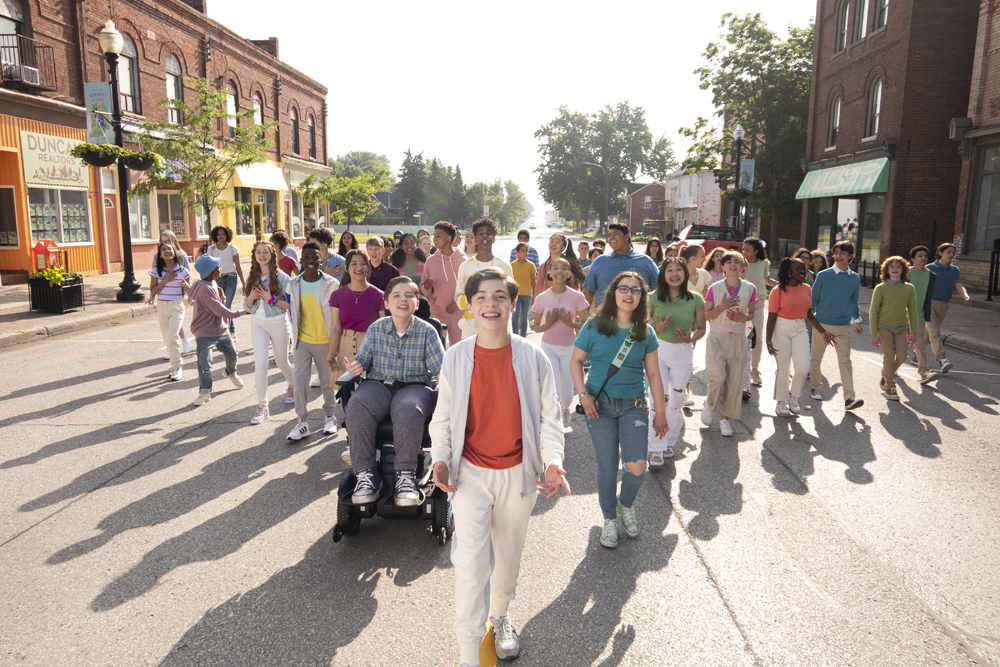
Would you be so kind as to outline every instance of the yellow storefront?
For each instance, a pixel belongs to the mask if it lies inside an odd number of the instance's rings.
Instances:
[[[40,239],[53,239],[67,254],[67,263],[70,270],[87,275],[101,272],[103,239],[100,218],[103,212],[98,170],[83,166],[79,159],[69,156],[70,150],[87,139],[85,130],[25,119],[0,114],[0,271],[9,274],[25,274],[33,269],[31,248]]]
[[[266,162],[238,168],[233,178],[230,200],[242,203],[243,207],[239,209],[232,209],[219,213],[220,223],[230,228],[234,234],[234,243],[242,256],[249,256],[255,243],[257,230],[265,240],[278,229],[287,229],[282,212],[282,203],[287,187],[280,166],[270,162]]]

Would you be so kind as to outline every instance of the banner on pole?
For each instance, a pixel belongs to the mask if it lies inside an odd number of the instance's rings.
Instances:
[[[88,143],[97,144],[114,144],[113,128],[108,118],[112,104],[110,86],[107,82],[84,83],[85,93]]]
[[[754,177],[755,167],[755,159],[745,159],[741,161],[740,170],[738,189],[742,189],[752,193],[753,190]]]

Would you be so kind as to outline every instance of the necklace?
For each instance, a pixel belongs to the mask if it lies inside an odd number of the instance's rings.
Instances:
[[[395,337],[396,348],[397,350],[396,358],[398,361],[402,356],[401,352],[404,344],[405,333],[402,337],[398,335],[393,326],[392,332]]]
[[[355,292],[349,285],[348,288],[353,296],[355,301],[356,307],[359,303],[360,296],[363,296],[367,290],[366,288],[360,292]]]

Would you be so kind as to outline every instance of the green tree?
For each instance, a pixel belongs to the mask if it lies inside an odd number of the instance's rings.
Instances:
[[[644,109],[623,102],[613,106],[608,104],[598,112],[589,115],[570,111],[564,106],[559,108],[559,115],[535,133],[542,159],[537,170],[539,188],[545,200],[561,210],[580,212],[583,217],[593,210],[601,211],[601,230],[606,223],[608,214],[624,212],[627,186],[640,173],[661,181],[676,165],[670,140],[664,135],[655,141],[646,121]]]
[[[328,160],[332,171],[331,175],[337,177],[356,177],[366,173],[374,174],[384,169],[390,169],[388,157],[369,151],[352,151]],[[390,171],[390,181],[394,182],[394,178]]]
[[[456,225],[464,225],[467,218],[469,205],[467,199],[460,166],[456,165],[450,191],[447,219]]]
[[[444,166],[438,158],[431,158],[428,169],[428,180],[423,209],[427,217],[420,220],[423,225],[425,219],[430,225],[439,221],[448,219],[453,178],[453,173],[450,167]]]
[[[196,91],[197,100],[193,105],[174,99],[161,99],[157,104],[179,109],[185,125],[162,122],[145,122],[137,141],[144,150],[156,152],[165,158],[164,165],[156,165],[145,172],[146,178],[132,187],[131,197],[150,196],[156,188],[176,188],[184,206],[208,216],[214,210],[242,208],[243,204],[223,198],[237,168],[264,162],[273,143],[266,135],[278,130],[278,122],[255,124],[254,108],[231,116],[226,111],[227,91],[213,88],[207,79],[189,78],[186,82]],[[230,118],[236,118],[235,136],[229,138],[227,130]],[[258,228],[255,235],[260,239],[262,230]]]
[[[421,153],[414,155],[407,149],[399,174],[399,179],[394,190],[402,195],[404,199],[403,216],[406,224],[412,224],[415,213],[422,210],[426,196],[428,181],[427,169]]]
[[[806,28],[789,27],[789,36],[784,40],[768,28],[760,14],[737,15],[725,13],[719,25],[724,29],[717,42],[709,43],[703,55],[708,63],[694,71],[699,75],[701,88],[712,92],[715,115],[722,120],[725,129],[721,132],[700,116],[692,128],[681,128],[680,133],[693,141],[682,167],[689,172],[716,167],[720,156],[735,146],[731,131],[738,124],[743,126],[756,162],[754,190],[747,201],[770,220],[770,245],[777,248],[779,223],[794,220],[801,210],[794,198],[803,177],[799,162],[805,151],[813,48],[814,26],[811,22]]]
[[[363,173],[355,177],[310,176],[301,183],[298,190],[304,202],[311,203],[317,200],[334,204],[337,210],[331,210],[331,218],[335,217],[338,224],[345,224],[349,227],[354,222],[362,220],[378,208],[379,203],[373,195],[388,188],[391,180],[391,173],[387,167],[373,173]]]

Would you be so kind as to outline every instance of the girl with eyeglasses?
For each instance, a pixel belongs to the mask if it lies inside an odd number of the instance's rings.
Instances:
[[[667,422],[658,356],[659,343],[654,329],[649,323],[648,292],[644,281],[638,272],[626,271],[616,276],[609,285],[597,315],[583,327],[575,342],[571,362],[572,377],[587,419],[587,425],[595,452],[599,501],[604,520],[599,542],[611,549],[618,545],[618,528],[617,517],[621,518],[626,535],[636,537],[639,533],[639,525],[633,505],[646,472],[650,415],[646,395],[652,395],[655,406],[653,425],[654,437],[663,438],[667,432]],[[620,495],[617,478],[620,462],[624,464]],[[591,364],[590,374],[584,378],[584,363],[589,360]],[[649,383],[648,392],[644,379],[644,371]]]

